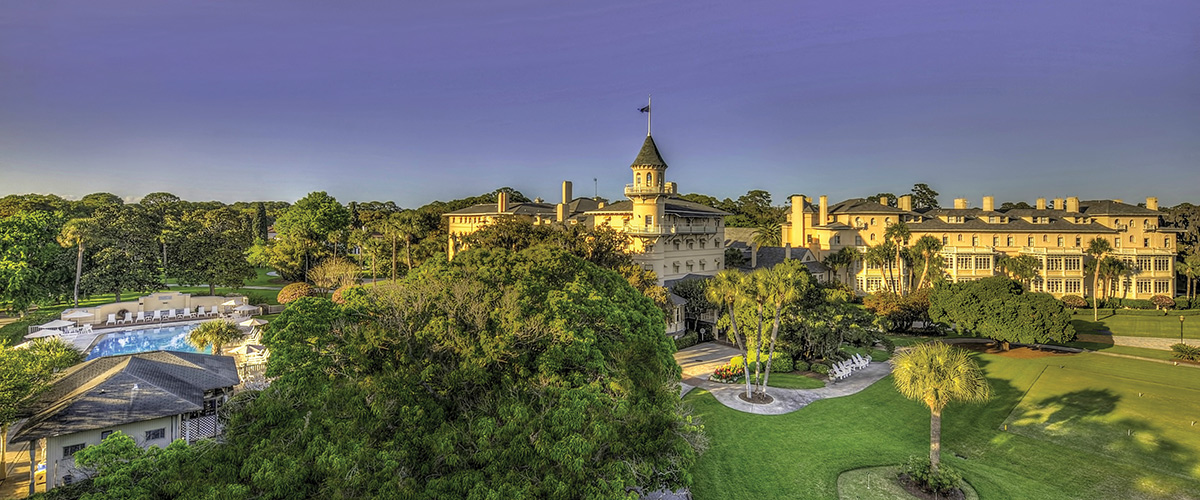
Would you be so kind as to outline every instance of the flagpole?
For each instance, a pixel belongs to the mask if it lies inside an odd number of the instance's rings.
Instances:
[[[651,134],[651,124],[652,116],[651,97],[652,96],[648,95],[647,118],[648,121],[647,126],[647,135],[650,136]]]

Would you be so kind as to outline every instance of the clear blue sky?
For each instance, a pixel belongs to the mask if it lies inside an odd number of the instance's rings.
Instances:
[[[207,0],[37,0],[0,3],[0,194],[36,192],[75,196],[102,190],[132,197],[163,190],[194,200],[296,199],[312,190],[325,190],[342,200],[393,200],[405,207],[477,194],[505,185],[555,201],[561,179],[575,180],[576,195],[591,195],[597,177],[601,196],[619,198],[646,127],[638,108],[654,95],[654,135],[681,190],[734,198],[750,189],[768,189],[780,204],[791,193],[847,198],[885,191],[902,193],[921,181],[941,192],[944,206],[954,197],[1024,200],[1072,196],[1137,200],[1156,195],[1165,205],[1200,201],[1200,2],[1190,0],[753,2],[696,0],[667,2]]]

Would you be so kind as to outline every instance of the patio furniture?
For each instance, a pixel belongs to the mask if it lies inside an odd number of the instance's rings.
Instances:
[[[125,324],[132,323],[134,322],[133,315],[131,312],[126,312],[124,318],[124,319],[118,321],[119,324]]]
[[[175,309],[170,309],[167,314],[166,319],[173,320],[178,319],[178,317]]]
[[[107,318],[106,325],[113,325],[117,324],[116,314],[108,314]]]
[[[154,321],[162,321],[163,317],[162,316],[162,311],[160,310],[155,310],[153,315],[151,319]]]
[[[143,311],[139,311],[136,318],[135,322],[139,322],[138,323],[146,321],[145,312]]]
[[[196,316],[192,312],[190,307],[186,307],[181,310],[181,317],[186,318],[193,318]]]

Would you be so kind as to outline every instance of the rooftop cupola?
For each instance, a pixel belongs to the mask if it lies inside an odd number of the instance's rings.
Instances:
[[[653,194],[666,193],[665,171],[667,166],[652,137],[648,134],[637,156],[631,165],[631,169],[633,173],[633,183],[625,187],[626,195]]]

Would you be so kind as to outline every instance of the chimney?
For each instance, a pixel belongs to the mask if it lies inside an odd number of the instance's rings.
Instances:
[[[828,199],[826,195],[821,195],[819,198],[819,216],[818,225],[823,226],[828,224]]]
[[[497,213],[506,213],[508,206],[508,196],[506,192],[497,192]]]
[[[910,194],[899,196],[898,201],[898,208],[905,211],[912,211],[912,195]]]
[[[995,210],[994,197],[992,196],[984,196],[982,200],[982,210],[986,212],[990,212]]]
[[[805,228],[804,208],[806,204],[806,198],[802,195],[793,195],[791,198],[791,233],[785,241],[793,243],[799,246],[804,244]]]
[[[956,198],[954,201],[954,209],[964,209],[968,208],[967,204],[968,200],[965,198]]]
[[[791,246],[790,242],[786,244],[785,245],[785,260],[790,260],[791,258]]]
[[[569,181],[563,181],[562,186],[562,202],[556,206],[556,217],[558,222],[566,222],[569,215],[569,204],[572,199],[572,183]]]
[[[1150,210],[1158,210],[1158,202],[1156,197],[1148,197],[1146,200],[1146,208]]]
[[[666,182],[665,187],[665,192],[669,194],[677,194],[677,186],[675,182]]]
[[[879,198],[879,202],[881,205],[888,206],[889,198],[885,196],[880,196]]]
[[[1063,210],[1065,209],[1064,204],[1064,199],[1062,198],[1055,198],[1054,201],[1053,209],[1058,210]]]
[[[1036,209],[1039,210],[1045,210],[1046,208],[1046,199],[1044,198],[1038,198],[1036,201]]]
[[[1066,211],[1071,212],[1075,212],[1075,213],[1079,212],[1079,197],[1068,197],[1066,201]]]
[[[604,208],[606,204],[605,202],[601,201],[602,202],[598,202],[598,207],[596,208]]]
[[[562,204],[568,204],[573,200],[572,191],[572,181],[563,181],[562,186]]]

